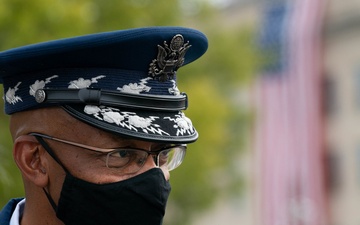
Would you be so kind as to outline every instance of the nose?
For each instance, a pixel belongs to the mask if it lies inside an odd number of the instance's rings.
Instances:
[[[168,167],[160,167],[164,174],[165,179],[168,181],[170,178],[170,173],[168,169],[166,168]]]
[[[147,171],[154,168],[158,167],[157,165],[156,164],[156,157],[149,156],[146,160],[145,164],[143,166],[139,172],[139,174]],[[166,166],[162,166],[164,167],[159,167],[162,170],[163,173],[166,180],[168,181],[170,178],[170,173]]]

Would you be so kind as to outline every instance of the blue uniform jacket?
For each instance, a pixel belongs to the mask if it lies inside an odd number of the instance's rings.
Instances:
[[[17,198],[15,199],[11,199],[0,212],[0,225],[9,225],[11,217],[17,205],[23,198]]]

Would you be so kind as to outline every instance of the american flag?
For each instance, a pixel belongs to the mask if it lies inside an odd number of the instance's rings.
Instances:
[[[265,62],[262,72],[256,85],[257,101],[256,149],[259,168],[259,201],[260,215],[258,224],[267,225],[327,225],[328,221],[325,186],[324,164],[323,127],[321,92],[322,74],[322,55],[321,38],[325,5],[325,0],[268,0],[264,7],[263,24],[260,33],[260,46],[263,53]]]

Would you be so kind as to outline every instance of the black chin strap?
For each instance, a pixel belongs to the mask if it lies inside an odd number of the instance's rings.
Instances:
[[[42,137],[34,133],[30,134],[31,135],[35,136],[35,137],[37,140],[42,146],[51,157],[61,166],[66,173],[70,173],[69,172],[66,168],[58,158],[51,148],[44,140]]]
[[[57,205],[56,204],[48,192],[44,187],[43,190],[46,196],[47,197],[49,202],[53,208],[56,213],[57,211]]]
[[[34,135],[37,140],[43,147],[52,158],[63,168],[66,173],[68,173],[68,170],[66,169],[58,158],[48,144],[44,141],[42,137]],[[51,205],[55,211],[56,213],[57,211],[57,206],[53,199],[49,193],[44,187],[43,190]]]

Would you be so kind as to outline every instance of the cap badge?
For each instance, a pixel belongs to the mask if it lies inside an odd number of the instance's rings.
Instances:
[[[180,34],[176,34],[172,39],[170,43],[170,47],[164,40],[164,47],[158,45],[158,53],[157,58],[150,63],[149,72],[148,74],[162,82],[173,79],[176,73],[177,69],[183,65],[184,61],[184,56],[187,51],[191,46],[188,42],[184,44],[184,37]]]

